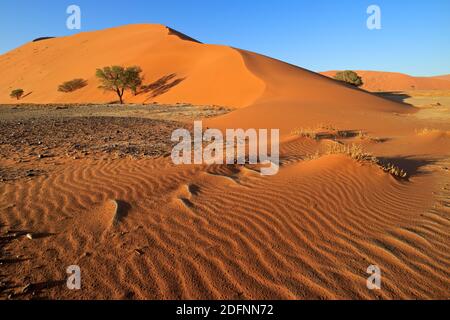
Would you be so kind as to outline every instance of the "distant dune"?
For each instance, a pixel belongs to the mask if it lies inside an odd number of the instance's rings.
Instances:
[[[450,89],[450,75],[434,77],[415,77],[405,74],[392,72],[368,71],[357,70],[356,72],[363,78],[364,84],[362,88],[369,91],[378,92],[400,91],[417,90],[443,90]],[[331,77],[334,77],[337,71],[326,71],[321,74]]]
[[[450,81],[450,74],[448,75],[436,76],[432,78],[438,79]]]

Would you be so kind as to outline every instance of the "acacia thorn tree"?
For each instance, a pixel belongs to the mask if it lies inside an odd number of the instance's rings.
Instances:
[[[97,69],[96,74],[97,78],[101,81],[101,85],[98,87],[104,90],[116,92],[119,98],[121,104],[123,104],[123,95],[126,90],[131,90],[136,95],[137,90],[142,84],[143,79],[141,75],[142,69],[137,66],[127,67],[127,68],[120,66],[112,66],[110,67],[105,67],[101,69]]]

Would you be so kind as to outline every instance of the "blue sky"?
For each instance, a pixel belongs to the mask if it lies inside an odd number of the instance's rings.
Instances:
[[[316,71],[335,69],[357,69],[395,71],[420,76],[450,74],[450,0],[273,0],[129,0],[125,1],[109,0],[3,0],[0,9],[0,53],[4,53],[37,37],[70,35],[77,32],[66,29],[66,8],[72,4],[80,5],[82,13],[82,31],[96,30],[131,23],[162,23],[206,43],[224,44],[257,52]],[[370,30],[366,27],[367,7],[373,4],[379,5],[382,15],[382,30]]]

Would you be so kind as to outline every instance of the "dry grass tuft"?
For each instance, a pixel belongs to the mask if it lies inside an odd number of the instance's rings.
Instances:
[[[292,134],[295,135],[306,138],[315,139],[313,140],[328,139],[347,138],[351,135],[351,131],[340,131],[331,125],[320,124],[313,128],[297,128],[292,131]]]
[[[357,137],[358,139],[363,140],[368,139],[369,137],[367,133],[361,130],[359,132],[358,130]]]
[[[379,137],[373,137],[371,136],[367,133],[361,130],[357,132],[356,138],[360,140],[373,142],[376,143],[381,143],[387,140]]]
[[[351,139],[353,138],[361,140],[366,140],[374,142],[383,142],[384,139],[370,137],[367,133],[361,130],[343,130],[337,129],[331,125],[327,125],[319,124],[318,126],[311,128],[297,128],[291,132],[292,135],[296,135],[304,138],[308,138],[316,140],[321,140],[326,139],[335,141],[341,139]]]
[[[385,172],[389,173],[393,176],[400,179],[406,179],[409,177],[408,176],[407,172],[397,166],[390,163],[384,164],[377,162],[378,166],[384,170]]]
[[[371,163],[376,165],[386,172],[398,179],[407,179],[408,175],[406,171],[391,163],[386,163],[369,153],[364,151],[361,145],[351,144],[352,145],[347,145],[339,143],[334,143],[327,146],[327,148],[324,153],[315,152],[315,154],[309,155],[304,158],[306,160],[312,160],[317,159],[325,155],[333,155],[340,154],[345,155],[359,162]]]
[[[358,161],[364,161],[373,162],[376,158],[371,155],[371,154],[364,152],[364,151],[361,145],[351,144],[352,145],[348,145],[337,143],[333,143],[335,144],[330,144],[327,148],[326,153],[327,155],[336,154],[343,154],[348,156]]]
[[[416,128],[415,133],[420,136],[431,134],[433,133],[437,133],[441,132],[441,131],[437,129],[423,128],[421,129],[417,129]]]
[[[317,129],[307,128],[297,128],[292,131],[292,134],[295,135],[306,138],[314,139],[314,140],[318,139],[318,135],[319,131]]]

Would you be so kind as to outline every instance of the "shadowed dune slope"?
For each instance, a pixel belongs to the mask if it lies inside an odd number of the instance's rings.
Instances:
[[[316,125],[320,123],[333,123],[346,128],[356,128],[365,127],[370,128],[373,124],[378,123],[378,128],[381,122],[373,122],[374,117],[380,117],[398,127],[397,119],[392,118],[392,114],[414,112],[414,108],[377,97],[365,91],[350,87],[341,83],[318,74],[277,60],[254,53],[240,50],[248,69],[265,83],[266,90],[262,96],[251,106],[212,120],[207,121],[210,127],[229,128],[235,127],[252,128],[280,128],[282,135],[288,135],[291,130],[300,125]],[[382,124],[386,128],[386,121]]]
[[[380,91],[382,92],[397,91],[420,90],[443,90],[450,89],[450,76],[426,77],[416,77],[405,74],[392,72],[370,71],[366,71],[358,70],[357,72],[363,79],[364,84],[362,88],[366,90],[376,92]],[[327,71],[321,74],[331,77],[334,77],[337,71]]]
[[[264,88],[263,83],[247,70],[240,54],[229,47],[213,45],[205,45],[162,25],[130,25],[99,31],[83,33],[72,36],[27,43],[23,46],[0,56],[0,67],[2,74],[0,81],[0,103],[11,103],[15,101],[8,96],[12,89],[23,88],[27,96],[20,102],[29,103],[101,103],[118,100],[114,93],[106,93],[97,88],[99,84],[95,76],[95,69],[111,65],[137,65],[142,68],[145,79],[144,84],[150,87],[149,91],[133,96],[129,93],[124,97],[127,102],[149,103],[155,101],[162,103],[186,102],[196,104],[211,104],[238,107],[247,106],[260,96]],[[88,86],[72,93],[61,93],[57,91],[58,85],[75,78],[85,78],[88,82]]]

